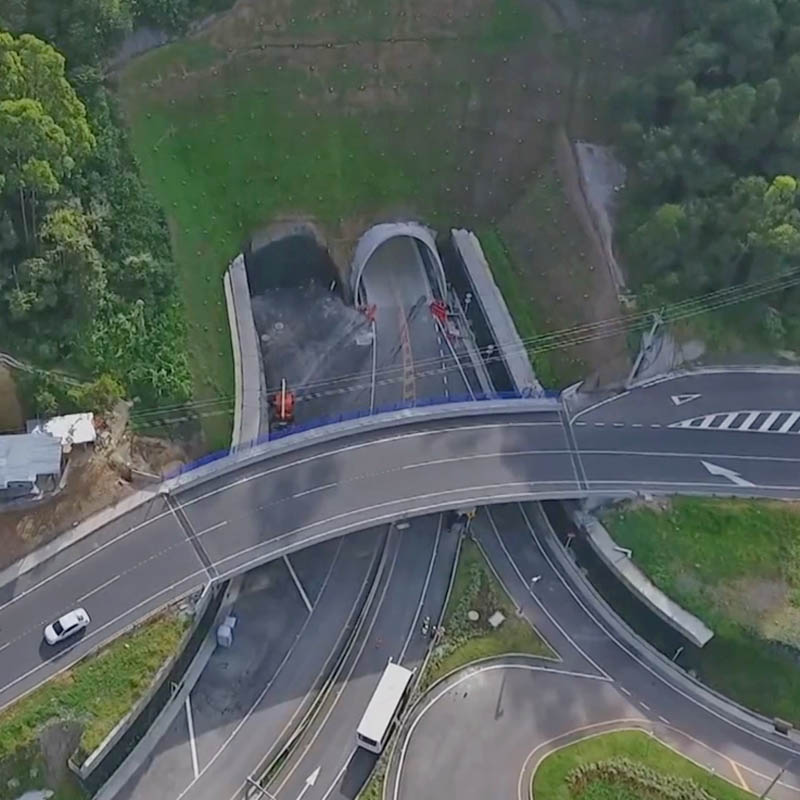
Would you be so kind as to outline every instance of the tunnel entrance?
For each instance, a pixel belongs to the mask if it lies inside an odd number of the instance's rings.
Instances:
[[[445,298],[447,293],[445,273],[435,241],[435,232],[417,222],[395,222],[376,225],[366,231],[357,244],[350,271],[352,293],[357,303],[360,299],[363,287],[363,275],[372,257],[381,246],[393,239],[400,237],[407,237],[417,242],[426,271],[429,271],[431,286],[440,298]]]

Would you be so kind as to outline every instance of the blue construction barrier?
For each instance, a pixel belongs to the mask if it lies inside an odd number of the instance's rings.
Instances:
[[[539,392],[524,392],[510,391],[483,393],[472,395],[452,395],[446,399],[440,396],[418,400],[412,403],[398,403],[378,408],[371,412],[365,409],[316,418],[265,434],[246,444],[239,446],[238,451],[246,450],[266,442],[285,438],[299,433],[337,423],[368,417],[377,414],[415,408],[456,403],[502,400],[548,398],[557,399],[561,396],[558,390],[544,390]],[[181,467],[165,476],[168,480],[228,456],[230,450],[221,450],[206,455]]]

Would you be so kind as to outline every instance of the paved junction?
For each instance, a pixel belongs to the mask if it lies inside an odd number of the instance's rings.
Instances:
[[[768,796],[780,800],[800,796],[800,745],[772,730],[770,725],[701,686],[642,642],[597,595],[562,549],[538,503],[483,509],[473,524],[473,533],[526,619],[539,630],[560,656],[558,662],[520,657],[500,657],[461,672],[436,687],[414,708],[397,739],[387,781],[387,800],[431,800],[444,797],[472,799],[491,797],[527,799],[533,770],[546,753],[578,738],[623,727],[645,730],[693,760],[743,788],[760,795],[786,766]],[[532,575],[541,576],[534,585],[529,581]]]

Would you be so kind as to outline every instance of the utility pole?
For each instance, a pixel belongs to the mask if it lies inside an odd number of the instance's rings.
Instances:
[[[663,323],[663,319],[660,312],[654,312],[652,325],[649,331],[643,334],[642,341],[639,352],[629,374],[628,378],[626,382],[626,387],[630,386],[640,368],[646,354],[652,346],[657,330]]]
[[[780,779],[793,760],[790,758],[783,766],[769,784],[766,788],[763,793],[759,795],[760,800],[762,800],[767,797],[768,794]]]

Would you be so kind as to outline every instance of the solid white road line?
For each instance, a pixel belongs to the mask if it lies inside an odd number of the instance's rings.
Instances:
[[[437,557],[443,522],[443,517],[440,513],[438,520],[436,536],[426,575],[414,617],[397,661],[402,664],[413,635],[416,630],[419,619],[426,597],[435,561]]]
[[[288,555],[284,555],[283,560],[309,613],[313,611],[313,606],[309,599],[307,594],[289,559]]]
[[[309,614],[293,642],[272,676],[228,737],[201,770],[201,776],[211,767],[234,740],[244,726],[252,716],[289,661],[311,621],[314,614]],[[320,590],[320,598],[328,585],[341,551],[343,540],[340,538],[336,553],[333,558]],[[297,711],[295,712],[276,738],[280,738],[294,722]],[[177,800],[181,800],[197,781],[192,781],[178,796]],[[247,783],[237,789],[230,799],[239,798]],[[366,576],[360,590],[359,595],[366,581]],[[351,610],[355,607],[356,599]]]
[[[191,706],[190,695],[187,695],[185,699],[185,708],[189,735],[189,739],[194,779],[196,780],[199,776],[199,767],[194,728]]]
[[[567,583],[564,577],[546,553],[534,530],[528,522],[529,529],[538,547],[561,582],[575,598],[588,617],[607,637],[614,644],[633,661],[638,664],[666,687],[678,695],[715,718],[749,736],[769,744],[780,750],[796,755],[798,751],[794,747],[783,744],[770,737],[748,728],[723,714],[673,683],[666,677],[652,667],[615,635],[584,603]],[[523,506],[521,506],[523,516],[528,520]]]
[[[102,590],[116,581],[122,576],[118,574],[105,582],[99,586],[76,599],[78,600],[78,603],[82,601]]]
[[[317,487],[293,494],[291,498],[297,498],[305,496],[316,492],[335,487],[338,484],[334,483],[331,483],[323,485]]]
[[[321,799],[322,800],[327,800],[338,784],[341,778],[358,750],[354,749],[348,757],[331,784]]]
[[[532,590],[530,583],[526,581],[503,541],[489,508],[487,506],[486,514],[499,545],[507,559],[528,593],[540,609],[569,644],[606,680],[611,680],[610,676],[593,660],[567,632],[549,611]],[[530,524],[523,511],[523,515],[529,527]]]
[[[360,643],[353,660],[343,677],[333,697],[333,701],[319,721],[315,723],[315,729],[294,763],[289,768],[277,786],[274,794],[280,794],[296,770],[303,762],[317,739],[324,730],[329,718],[337,707],[341,697],[348,685],[368,644],[374,628],[379,616],[392,581],[397,561],[401,547],[399,542],[394,551],[389,569],[386,575],[386,581],[377,600],[373,597],[373,603],[369,605],[372,615],[368,622],[363,639]],[[357,639],[353,638],[345,651],[348,658]],[[362,619],[356,629],[356,636],[360,634],[361,626],[366,619]],[[341,676],[345,661],[343,661],[337,674],[337,679]],[[375,591],[377,591],[378,583],[374,583]],[[367,603],[371,602],[367,597]]]
[[[31,687],[28,691],[32,691],[44,682],[51,679],[71,666],[75,661],[65,661],[65,656],[90,639],[97,638],[99,642],[91,648],[90,652],[116,636],[116,632],[104,638],[99,638],[100,633],[116,624],[128,615],[132,614],[158,597],[173,590],[177,587],[188,582],[206,575],[205,569],[193,572],[138,603],[97,628],[57,654],[43,661],[36,666],[19,675],[4,685],[0,687],[0,692],[4,692],[34,674],[57,661],[64,662],[56,671]],[[19,698],[13,698],[0,705],[1,710]],[[189,586],[187,592],[194,587]]]
[[[224,520],[200,531],[195,535],[195,538],[199,538],[204,535],[216,530],[227,525],[229,520]]]
[[[442,688],[433,687],[429,693],[436,692],[424,705],[407,730],[401,744],[397,743],[400,749],[394,785],[388,788],[384,786],[384,797],[389,797],[391,792],[391,800],[397,800],[409,744],[418,725],[434,705],[464,682],[474,678],[479,674],[501,670],[513,670],[546,673],[584,679],[602,681],[607,680],[599,676],[549,667],[528,664],[512,663],[502,664],[478,665],[459,677],[451,684]],[[424,695],[419,701],[420,704],[428,695]]]

